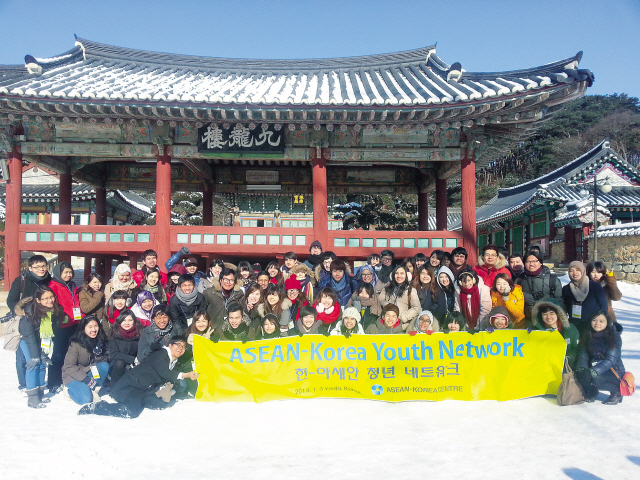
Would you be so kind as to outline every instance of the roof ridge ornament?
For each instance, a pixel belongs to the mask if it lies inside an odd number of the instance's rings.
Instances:
[[[42,68],[38,63],[36,59],[36,58],[31,55],[26,55],[25,58],[25,68],[27,68],[28,73],[31,74],[41,75],[42,73]]]
[[[85,47],[78,39],[77,35],[75,34],[74,33],[75,40],[76,38],[75,45],[81,48],[82,49],[83,59],[85,61],[87,60],[86,56],[86,52]]]
[[[460,78],[462,75],[463,70],[460,62],[456,62],[451,65],[451,66],[447,73],[447,81],[453,81],[458,82]]]

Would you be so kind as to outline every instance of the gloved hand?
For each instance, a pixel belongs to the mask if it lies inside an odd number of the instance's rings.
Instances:
[[[415,336],[417,333],[417,331],[410,331],[407,333],[411,336]]]
[[[345,331],[344,336],[347,340],[351,335],[348,331]]]
[[[430,335],[434,333],[432,330],[427,330],[425,333],[428,335]]]
[[[42,364],[46,366],[51,366],[52,364],[52,362],[48,355],[42,353],[40,359]]]
[[[190,251],[188,247],[183,247],[179,250],[180,256],[190,255]]]
[[[87,376],[87,377],[84,382],[92,391],[96,386],[96,380],[91,376]]]
[[[211,339],[214,343],[218,343],[220,339],[220,336],[216,334],[215,334],[210,337]]]
[[[589,387],[592,383],[592,377],[590,373],[589,369],[583,368],[575,371],[575,376],[578,381],[579,384],[584,388],[585,388]]]
[[[31,358],[25,365],[27,369],[33,369],[38,366],[41,362],[41,358],[39,357],[35,358]]]
[[[486,330],[488,334],[489,333],[493,333],[495,330],[495,329],[492,325],[488,326]]]
[[[598,373],[592,368],[590,368],[589,371],[592,378],[596,378],[598,375]]]
[[[301,331],[299,331],[298,334],[301,338],[303,336],[303,332]]]
[[[324,336],[328,337],[330,336],[330,332],[328,328],[323,334]]]
[[[528,327],[527,330],[527,331],[529,334],[534,330],[530,327]]]
[[[502,298],[504,302],[507,302],[509,300],[509,296],[508,294],[506,295],[502,295]]]
[[[242,344],[246,344],[248,340],[248,337],[247,336],[243,336],[242,339]]]

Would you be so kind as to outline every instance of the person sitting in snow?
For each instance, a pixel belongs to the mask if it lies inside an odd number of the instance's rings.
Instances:
[[[172,397],[174,392],[171,387],[183,379],[196,380],[199,375],[193,371],[183,373],[175,368],[178,359],[184,354],[187,343],[186,337],[180,335],[172,338],[167,345],[156,350],[138,365],[125,373],[121,379],[116,383],[109,394],[117,403],[110,403],[103,401],[87,404],[79,410],[78,415],[87,415],[91,414],[127,418],[137,418],[145,408],[156,409],[163,409],[171,406],[176,402]]]

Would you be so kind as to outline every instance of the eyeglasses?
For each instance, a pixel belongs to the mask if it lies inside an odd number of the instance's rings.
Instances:
[[[45,270],[47,269],[47,265],[45,264],[43,265],[33,265],[32,264],[31,269],[36,270]]]
[[[179,350],[186,350],[186,345],[181,343],[177,343],[173,344],[175,348],[177,348]]]
[[[524,263],[531,264],[535,264],[540,263],[539,260],[534,260],[532,261],[527,261]]]
[[[363,272],[362,277],[371,277],[374,276],[370,273],[364,273]]]
[[[235,281],[235,279],[233,278],[223,278],[222,281],[224,283],[234,283]]]

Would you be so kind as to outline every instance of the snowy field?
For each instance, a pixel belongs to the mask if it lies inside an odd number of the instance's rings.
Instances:
[[[79,407],[59,394],[45,410],[27,409],[25,397],[18,393],[13,354],[0,349],[0,404],[3,414],[0,423],[0,471],[6,479],[173,479],[318,478],[555,479],[640,479],[640,392],[614,407],[596,403],[560,408],[552,396],[505,402],[410,402],[395,404],[374,401],[325,399],[279,401],[261,404],[245,403],[214,404],[183,400],[167,411],[146,411],[136,420],[75,415]],[[623,327],[623,360],[628,370],[640,375],[640,286],[620,283],[623,299],[614,306]],[[597,400],[603,400],[608,396],[602,392]]]

